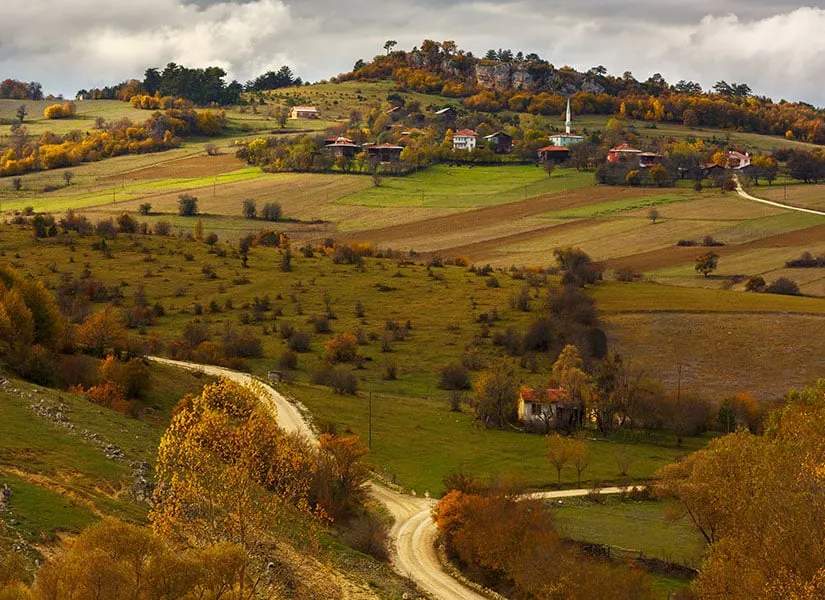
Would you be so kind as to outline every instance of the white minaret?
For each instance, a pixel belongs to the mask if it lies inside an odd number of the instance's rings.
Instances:
[[[570,99],[568,98],[567,104],[566,117],[566,121],[565,125],[566,129],[566,134],[572,134],[572,115]]]

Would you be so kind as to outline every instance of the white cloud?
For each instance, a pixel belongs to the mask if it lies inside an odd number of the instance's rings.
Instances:
[[[425,39],[451,39],[478,54],[493,46],[538,53],[558,66],[566,64],[585,69],[600,63],[617,75],[629,69],[641,80],[658,71],[670,81],[693,79],[708,87],[720,79],[749,83],[756,93],[825,105],[825,91],[820,83],[825,71],[825,8],[803,7],[788,0],[731,0],[722,6],[708,0],[696,0],[688,5],[678,0],[556,0],[515,0],[500,2],[481,0],[250,0],[143,0],[139,3],[104,0],[29,0],[6,7],[0,26],[0,72],[7,77],[41,81],[46,90],[72,94],[77,88],[113,83],[129,77],[140,77],[147,66],[163,66],[171,60],[189,66],[220,65],[241,82],[285,63],[310,81],[325,78],[350,69],[355,60],[380,53],[385,39],[397,39],[400,47],[410,48]]]

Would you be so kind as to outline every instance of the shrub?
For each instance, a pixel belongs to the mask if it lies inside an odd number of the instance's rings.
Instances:
[[[749,292],[764,292],[766,287],[766,282],[764,278],[760,275],[756,275],[748,278],[747,282],[745,286],[745,290]]]
[[[357,391],[357,379],[353,373],[338,370],[328,366],[323,366],[312,374],[312,383],[329,387],[337,394],[355,394]]]
[[[344,541],[351,547],[363,553],[371,556],[381,561],[387,561],[389,557],[389,538],[387,528],[379,517],[371,513],[365,513],[355,518],[349,525],[343,536]]]
[[[255,200],[251,199],[245,199],[242,204],[242,214],[244,218],[252,220],[256,218],[257,214],[257,206]]]
[[[186,193],[180,195],[178,199],[178,215],[187,217],[196,215],[198,212],[197,197]]]
[[[684,240],[679,240],[676,245],[679,247],[693,247],[698,245],[696,241],[683,239]]]
[[[321,334],[330,333],[331,329],[327,315],[320,315],[313,318],[312,320],[316,334]]]
[[[219,238],[217,234],[213,232],[211,232],[205,236],[203,241],[209,246],[212,247],[217,243]]]
[[[801,294],[798,284],[792,280],[782,277],[773,282],[765,288],[765,292],[774,294],[789,295],[801,295]]]
[[[357,338],[353,335],[349,333],[343,333],[335,336],[326,342],[325,346],[327,360],[333,363],[344,362],[350,362],[356,359],[358,352],[358,347]]]
[[[230,325],[227,325],[222,336],[222,342],[226,358],[260,358],[263,354],[262,345],[261,340],[249,331],[239,331]]]
[[[138,211],[140,215],[146,216],[150,214],[151,212],[152,205],[149,203],[143,203],[139,205],[139,207]]]
[[[287,343],[288,347],[296,352],[303,353],[309,351],[311,338],[308,333],[299,331],[296,330],[289,338]]]
[[[286,321],[282,321],[279,325],[279,332],[282,339],[288,340],[296,331],[295,326],[291,323]]]
[[[138,223],[132,216],[127,213],[122,213],[117,219],[117,229],[119,233],[133,233],[137,232],[138,228]]]
[[[298,354],[293,350],[289,348],[281,353],[278,360],[278,365],[281,370],[296,370],[298,367]]]
[[[276,222],[280,220],[282,216],[282,209],[279,203],[271,202],[273,203],[265,203],[261,213],[261,216],[264,220],[269,221]]]
[[[398,364],[394,359],[390,359],[384,362],[382,378],[391,381],[397,379],[398,371]]]
[[[470,388],[469,372],[467,368],[460,363],[453,363],[441,369],[439,383],[439,388],[447,390],[462,390]]]
[[[161,220],[156,222],[153,226],[153,231],[154,235],[161,236],[168,236],[171,230],[171,226],[169,222]]]

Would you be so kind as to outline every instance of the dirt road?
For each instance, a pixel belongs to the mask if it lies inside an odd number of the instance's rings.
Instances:
[[[393,564],[398,573],[413,580],[434,598],[446,600],[485,600],[485,597],[468,588],[445,572],[438,558],[435,547],[437,528],[431,517],[431,511],[435,503],[432,499],[405,495],[375,483],[369,483],[370,491],[375,499],[385,506],[394,519],[394,524],[391,530]],[[316,436],[297,408],[269,385],[247,374],[220,367],[167,359],[159,357],[147,357],[152,361],[231,380],[250,389],[257,394],[266,407],[271,408],[280,426],[287,431],[303,434],[314,440]],[[527,496],[531,498],[550,499],[584,496],[591,490],[579,489],[536,493]],[[620,493],[622,488],[602,488],[599,493],[610,494]]]

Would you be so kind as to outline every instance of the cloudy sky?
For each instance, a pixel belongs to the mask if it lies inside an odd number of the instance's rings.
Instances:
[[[190,66],[220,65],[241,82],[286,63],[306,80],[314,81],[350,70],[355,60],[381,53],[385,39],[398,40],[400,48],[410,48],[425,39],[455,40],[460,47],[481,55],[490,47],[537,53],[557,66],[567,64],[583,70],[601,64],[617,75],[629,70],[640,80],[660,71],[670,83],[683,79],[698,81],[707,88],[720,79],[748,83],[758,94],[825,105],[825,0],[813,0],[805,5],[787,0],[691,0],[506,0],[494,3],[483,0],[147,0],[122,2],[114,0],[27,0],[7,3],[0,24],[0,77],[40,81],[46,92],[73,95],[80,88],[103,85],[142,75],[145,68],[173,61]]]

